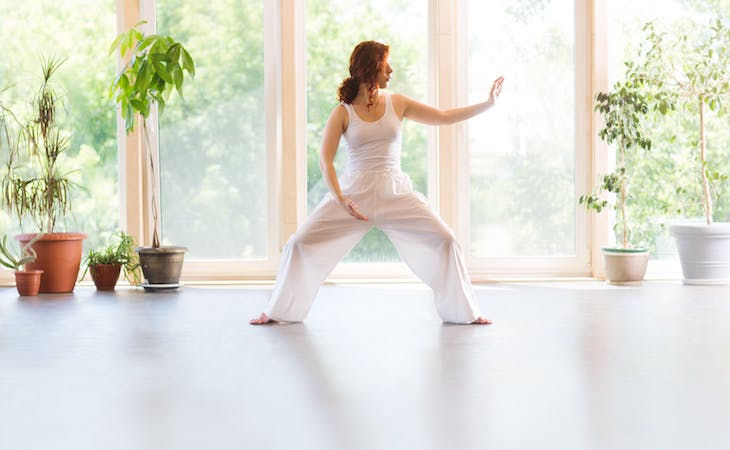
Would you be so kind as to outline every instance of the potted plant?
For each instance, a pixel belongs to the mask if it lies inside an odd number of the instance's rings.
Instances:
[[[686,34],[670,35],[657,31],[652,23],[645,25],[646,41],[640,53],[640,62],[632,67],[636,72],[636,81],[655,87],[665,94],[657,109],[664,114],[679,109],[696,117],[697,134],[696,149],[692,158],[696,166],[697,186],[705,220],[670,223],[670,231],[676,239],[685,284],[727,284],[730,279],[730,223],[713,222],[713,187],[726,180],[727,176],[716,171],[707,157],[707,147],[706,124],[712,115],[719,116],[727,114],[730,97],[730,30],[719,18],[703,29],[704,35],[699,38]]]
[[[7,235],[4,235],[0,244],[0,264],[10,269],[14,270],[16,285],[19,295],[24,296],[34,296],[38,294],[43,270],[33,269],[24,270],[24,266],[32,262],[36,259],[36,254],[31,245],[42,237],[39,233],[28,243],[19,248],[18,252],[13,251],[9,246],[7,240]]]
[[[3,205],[17,216],[21,227],[25,219],[31,219],[39,233],[21,234],[16,237],[24,247],[40,233],[42,237],[32,244],[37,256],[36,260],[26,264],[29,269],[43,270],[44,274],[41,280],[40,292],[73,292],[81,261],[82,242],[86,235],[78,232],[55,232],[58,219],[69,213],[71,208],[70,191],[77,186],[70,178],[70,171],[66,171],[61,167],[60,158],[68,148],[69,141],[56,124],[57,112],[61,99],[50,80],[64,61],[53,59],[42,60],[42,79],[41,84],[31,103],[33,109],[30,119],[23,123],[15,119],[15,115],[7,114],[4,123],[6,137],[12,135],[9,131],[13,124],[9,117],[15,121],[17,128],[14,138],[3,139],[7,153],[0,191]]]
[[[592,192],[579,198],[579,203],[584,205],[588,209],[600,213],[610,203],[602,194],[607,193],[614,196],[613,206],[617,213],[617,219],[614,227],[619,243],[615,247],[602,247],[606,271],[606,281],[613,283],[629,283],[640,282],[644,277],[649,257],[649,248],[632,246],[628,208],[630,175],[627,169],[627,152],[640,149],[650,150],[652,144],[643,127],[642,119],[650,110],[650,93],[642,89],[641,85],[632,82],[632,74],[628,73],[626,82],[617,82],[610,92],[599,92],[596,96],[595,110],[602,115],[604,122],[598,133],[599,137],[608,144],[616,144],[616,166],[613,172],[603,176],[601,184],[595,186]]]
[[[135,250],[134,238],[121,230],[115,235],[116,241],[99,250],[90,250],[84,259],[86,269],[80,278],[84,277],[88,270],[97,289],[101,291],[113,291],[122,271],[126,279],[132,286],[140,285],[140,268],[138,255]]]
[[[161,246],[159,238],[160,230],[156,186],[156,160],[151,150],[148,123],[148,119],[153,105],[157,105],[159,115],[163,114],[169,96],[174,89],[183,96],[184,71],[193,78],[195,71],[194,61],[184,46],[170,37],[157,34],[146,35],[138,28],[146,22],[140,22],[129,30],[119,35],[112,44],[110,53],[118,52],[119,57],[128,59],[111,86],[110,93],[120,108],[127,134],[133,131],[137,118],[141,117],[142,131],[146,145],[142,146],[147,153],[152,182],[152,198],[151,202],[153,225],[152,247],[137,247],[143,272],[146,282],[145,286],[172,287],[178,286],[186,247],[176,246]]]

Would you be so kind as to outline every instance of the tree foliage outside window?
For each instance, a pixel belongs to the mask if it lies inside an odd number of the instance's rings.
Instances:
[[[505,87],[503,95],[495,110],[471,119],[468,124],[470,203],[470,253],[476,257],[571,256],[575,254],[575,113],[574,8],[572,0],[508,0],[493,2],[467,1],[468,25],[468,86],[469,102],[483,101],[488,93],[489,83],[499,75],[505,75]],[[489,17],[489,26],[484,26],[483,17]]]
[[[262,1],[222,0],[206,4],[187,0],[158,0],[158,29],[172,33],[194,52],[200,71],[180,107],[169,104],[161,134],[163,218],[164,240],[191,246],[191,257],[259,258],[266,253],[266,168],[264,140],[263,45]],[[490,77],[506,67],[504,61],[522,62],[523,73],[540,74],[535,80],[505,70],[511,95],[524,106],[526,114],[509,113],[498,129],[509,123],[517,132],[490,140],[492,147],[515,149],[479,156],[474,140],[470,142],[472,255],[497,255],[500,249],[479,238],[490,235],[493,242],[510,242],[510,255],[565,254],[573,251],[574,178],[572,97],[574,79],[560,75],[573,64],[573,44],[562,25],[529,26],[539,20],[542,25],[558,0],[505,0],[497,17],[504,15],[512,26],[499,40],[478,39],[479,28],[470,22],[469,50],[496,67],[469,80],[474,102],[486,95]],[[64,116],[60,125],[71,137],[66,166],[77,168],[75,181],[84,187],[73,200],[74,209],[64,228],[89,233],[85,247],[97,247],[119,228],[119,209],[116,111],[106,92],[117,67],[106,51],[116,32],[116,6],[112,0],[37,0],[30,2],[0,1],[2,57],[0,61],[0,89],[10,86],[2,100],[16,111],[23,111],[37,84],[36,70],[41,57],[68,58],[56,76],[64,98]],[[401,0],[391,3],[386,10],[374,1],[308,0],[307,5],[307,131],[308,185],[311,208],[326,191],[317,165],[322,129],[336,101],[336,88],[347,73],[348,54],[359,40],[376,39],[392,45],[393,89],[426,101],[427,49],[427,2]],[[702,216],[693,164],[688,163],[696,138],[695,115],[649,116],[654,145],[651,152],[636,154],[637,159],[626,163],[642,175],[632,177],[632,216],[636,218],[635,239],[650,245],[654,259],[674,257],[674,246],[665,227],[671,218]],[[700,32],[712,17],[730,17],[730,0],[613,0],[608,3],[610,26],[610,85],[623,76],[623,61],[635,52],[643,24],[651,19],[669,29]],[[405,122],[402,165],[421,192],[426,192],[427,163],[426,127]],[[717,172],[730,174],[730,130],[726,120],[708,120],[708,156]],[[381,233],[368,236],[349,256],[349,261],[385,261],[398,259],[393,247]],[[730,220],[730,198],[727,183],[718,185],[715,220]],[[9,233],[17,231],[14,218],[2,210],[0,228]],[[546,86],[545,95],[528,97],[519,93]],[[532,239],[499,238],[506,229],[514,236],[536,236]],[[477,117],[468,124],[470,130],[483,128]],[[499,108],[510,108],[507,94]],[[207,239],[214,223],[216,240]],[[343,148],[336,164],[342,169]],[[488,52],[498,48],[506,57]],[[481,1],[468,2],[471,11]],[[479,232],[474,224],[486,224]]]
[[[206,259],[262,259],[266,257],[268,243],[267,162],[264,84],[264,37],[262,0],[219,0],[212,2],[200,2],[188,0],[157,0],[157,29],[183,43],[195,59],[196,71],[195,80],[186,85],[184,100],[173,98],[167,106],[160,127],[161,222],[163,243],[189,246],[189,258]]]

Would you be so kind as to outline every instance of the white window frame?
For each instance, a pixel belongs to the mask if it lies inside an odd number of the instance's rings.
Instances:
[[[606,149],[596,137],[594,113],[592,107],[594,92],[604,87],[596,76],[597,58],[606,56],[596,51],[593,35],[597,21],[605,28],[605,22],[597,19],[593,1],[576,0],[575,5],[575,183],[575,231],[576,253],[572,256],[544,257],[511,257],[479,258],[467,256],[468,271],[475,282],[509,278],[578,277],[602,276],[603,272],[600,247],[608,241],[608,223],[604,216],[591,215],[577,204],[577,197],[588,190],[595,173],[604,172],[607,165]],[[429,85],[432,93],[428,101],[443,109],[467,104],[467,41],[468,37],[466,0],[429,0]],[[434,128],[429,136],[431,144],[429,150],[429,200],[440,215],[455,231],[460,242],[469,249],[470,230],[469,191],[468,162],[467,122]],[[414,277],[404,263],[370,264],[351,264],[339,264],[331,275],[330,280],[366,278],[385,279]]]

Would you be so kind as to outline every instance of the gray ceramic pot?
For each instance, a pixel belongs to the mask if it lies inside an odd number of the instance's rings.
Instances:
[[[140,263],[146,283],[151,284],[173,285],[179,283],[185,253],[188,249],[186,247],[174,246],[163,246],[158,248],[150,247],[138,247],[136,250],[139,255]]]

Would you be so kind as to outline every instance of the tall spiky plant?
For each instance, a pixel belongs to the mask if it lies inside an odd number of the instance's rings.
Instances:
[[[33,110],[30,119],[24,123],[17,121],[18,127],[17,135],[11,136],[10,127],[6,125],[4,141],[7,151],[5,171],[1,187],[3,205],[16,215],[21,225],[26,218],[30,218],[41,233],[53,233],[57,220],[69,213],[71,208],[70,195],[71,189],[77,186],[69,177],[71,171],[65,173],[59,166],[58,161],[62,153],[68,149],[69,138],[62,133],[56,124],[57,112],[61,99],[51,82],[52,77],[64,61],[53,58],[41,60],[42,77],[41,84],[32,101]]]

